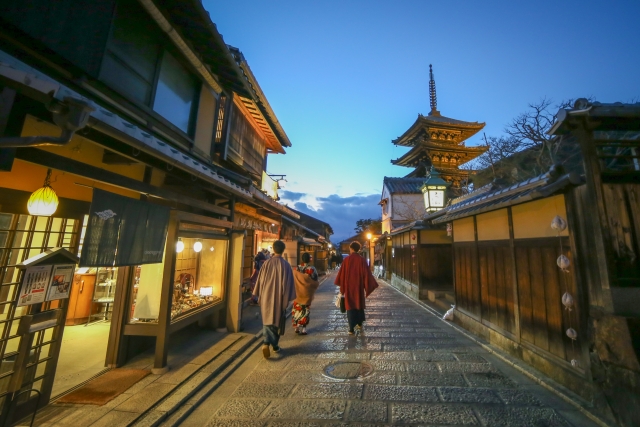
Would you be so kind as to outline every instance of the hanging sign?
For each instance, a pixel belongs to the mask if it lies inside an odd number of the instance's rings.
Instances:
[[[52,265],[46,265],[42,266],[38,266],[28,267],[24,272],[20,294],[17,306],[25,306],[44,302],[47,289],[50,282],[52,267]]]
[[[54,265],[51,276],[51,280],[46,297],[46,301],[48,301],[68,298],[70,292],[72,279],[74,274],[75,268],[75,264],[68,264],[66,265]]]

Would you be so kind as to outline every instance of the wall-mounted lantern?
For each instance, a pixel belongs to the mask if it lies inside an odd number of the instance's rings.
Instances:
[[[424,196],[424,201],[426,212],[435,212],[445,207],[447,201],[446,198],[446,190],[451,184],[440,177],[440,174],[432,168],[429,176],[421,188]]]

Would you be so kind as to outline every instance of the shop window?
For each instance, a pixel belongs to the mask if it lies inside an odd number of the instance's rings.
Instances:
[[[176,253],[175,269],[172,279],[172,289],[171,320],[175,321],[186,317],[191,313],[211,305],[222,300],[225,280],[227,249],[228,240],[212,239],[180,238],[181,250]],[[165,260],[160,264],[149,264],[136,267],[134,274],[134,282],[131,295],[131,304],[130,323],[157,323],[160,313],[160,304]]]
[[[223,296],[227,248],[227,240],[199,239],[187,238],[182,240],[185,246],[184,250],[176,255],[176,269],[174,277],[174,284],[171,313],[172,320],[178,319],[192,311],[201,307],[221,300]],[[197,253],[194,248],[197,243],[202,244],[202,249]]]

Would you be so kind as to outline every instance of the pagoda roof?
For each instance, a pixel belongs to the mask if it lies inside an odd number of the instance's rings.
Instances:
[[[464,169],[441,167],[433,167],[434,170],[438,172],[441,176],[448,177],[456,177],[465,178],[475,171]],[[420,179],[424,180],[426,176],[426,168],[416,168],[404,177],[404,179]]]
[[[435,152],[446,154],[459,159],[456,163],[459,165],[467,162],[477,157],[487,151],[488,147],[482,146],[467,147],[463,145],[456,145],[437,143],[430,140],[415,146],[401,157],[395,160],[391,160],[391,164],[408,167],[414,167],[426,157],[432,158],[430,153]]]
[[[423,135],[426,139],[443,140],[452,145],[461,143],[477,133],[485,126],[485,122],[470,122],[449,118],[441,115],[437,112],[426,116],[419,114],[417,119],[411,127],[401,136],[392,141],[395,145],[408,146],[415,146],[421,139],[419,138]]]

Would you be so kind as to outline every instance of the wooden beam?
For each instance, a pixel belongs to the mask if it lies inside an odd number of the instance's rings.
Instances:
[[[34,148],[18,148],[16,157],[26,161],[94,180],[113,186],[172,201],[224,216],[230,216],[230,210],[204,201],[194,199],[162,188],[157,187],[102,169],[77,161],[45,151]]]

